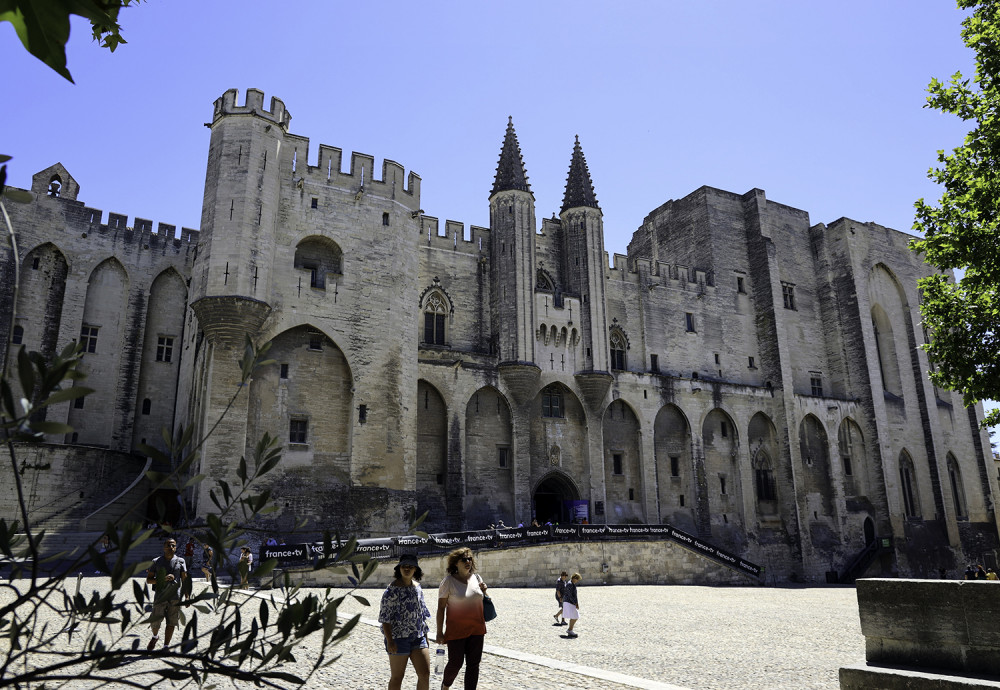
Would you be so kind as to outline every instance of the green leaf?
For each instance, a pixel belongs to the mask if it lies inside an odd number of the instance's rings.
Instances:
[[[46,434],[68,434],[73,432],[73,427],[62,423],[42,421],[30,421],[29,428],[36,432]]]
[[[21,393],[24,398],[30,399],[33,393],[35,384],[34,366],[24,346],[22,346],[18,349],[17,356],[17,364],[19,381],[21,386]]]
[[[65,45],[68,40],[70,32],[69,14],[64,5],[56,0],[34,0],[29,3],[19,3],[7,0],[0,7],[0,21],[8,21],[13,24],[16,34],[28,52],[46,64],[70,82],[74,81],[66,67]]]
[[[69,388],[52,393],[43,403],[44,406],[50,406],[85,396],[95,392],[93,389],[78,386],[74,386]]]

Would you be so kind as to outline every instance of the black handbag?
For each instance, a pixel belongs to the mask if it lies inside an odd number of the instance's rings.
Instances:
[[[484,620],[488,622],[496,618],[497,614],[496,608],[492,599],[490,596],[483,594],[483,604]],[[482,579],[477,574],[477,577],[482,583]]]

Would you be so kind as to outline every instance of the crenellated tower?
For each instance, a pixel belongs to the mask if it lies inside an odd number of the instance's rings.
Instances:
[[[213,477],[231,479],[234,475],[233,452],[238,456],[246,446],[248,425],[248,395],[239,396],[230,408],[229,399],[240,382],[241,372],[237,362],[246,336],[256,339],[273,309],[269,299],[276,241],[281,184],[279,162],[291,118],[282,101],[272,97],[269,109],[264,107],[264,93],[248,88],[244,106],[236,103],[237,90],[230,89],[214,103],[202,215],[202,235],[192,273],[190,305],[209,344],[204,356],[205,386],[195,407],[195,423],[200,431],[207,430],[227,411],[223,420],[203,446],[200,472]],[[210,506],[207,483],[201,484],[195,502],[203,510]]]
[[[272,308],[267,302],[272,271],[280,188],[279,163],[283,141],[292,118],[280,99],[272,98],[269,109],[264,107],[264,94],[259,90],[247,89],[245,105],[236,105],[236,89],[231,89],[215,101],[211,133],[202,216],[202,236],[192,282],[192,306],[209,340],[240,345],[245,332],[255,334]]]
[[[609,337],[605,306],[605,255],[603,243],[603,215],[598,204],[588,167],[577,136],[574,144],[560,216],[564,231],[563,270],[567,291],[580,297],[580,329],[582,340],[584,366],[577,374],[577,380],[587,394],[588,400],[594,404],[602,400],[610,382],[608,341]]]
[[[540,370],[534,362],[534,312],[533,289],[535,258],[535,200],[530,188],[514,126],[509,118],[490,199],[491,315],[493,348],[506,378],[514,391],[526,394],[532,388]]]

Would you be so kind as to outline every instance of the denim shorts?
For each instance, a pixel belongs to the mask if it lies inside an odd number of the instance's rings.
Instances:
[[[429,647],[426,635],[414,635],[414,636],[402,638],[394,638],[397,648],[395,655],[409,656],[414,651],[421,649],[425,649]],[[383,637],[383,641],[387,651],[387,642]]]

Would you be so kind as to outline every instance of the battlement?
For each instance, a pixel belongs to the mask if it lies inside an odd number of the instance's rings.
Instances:
[[[351,154],[349,171],[343,172],[343,152],[341,148],[320,144],[317,165],[308,164],[310,140],[306,137],[295,135],[286,135],[282,153],[281,165],[290,172],[296,184],[324,186],[332,185],[362,196],[370,194],[398,201],[415,211],[419,210],[421,176],[411,170],[408,175],[402,165],[390,159],[383,159],[380,177],[375,177],[376,163],[373,155],[355,152]]]
[[[219,118],[229,115],[250,115],[260,117],[279,125],[286,131],[290,124],[291,116],[285,108],[284,102],[275,97],[271,97],[270,108],[264,108],[264,92],[251,88],[246,91],[245,105],[239,105],[237,101],[238,89],[230,89],[214,102],[213,125]]]
[[[715,289],[714,272],[705,271],[682,264],[673,264],[661,261],[653,261],[647,258],[629,258],[628,256],[616,253],[610,266],[605,274],[607,279],[643,286],[650,290],[658,286],[690,289],[694,286]]]
[[[176,225],[159,222],[154,233],[153,221],[136,217],[132,225],[128,225],[128,215],[109,212],[107,223],[102,223],[103,211],[83,206],[66,215],[70,223],[68,229],[72,232],[79,232],[85,237],[91,233],[104,234],[124,232],[127,240],[139,241],[143,244],[153,247],[163,244],[172,243],[176,248],[185,245],[197,245],[201,231],[182,227],[178,236]]]
[[[465,232],[465,225],[459,221],[445,220],[443,234],[441,231],[439,221],[436,217],[420,215],[421,231],[425,237],[426,246],[440,249],[444,249],[462,252],[489,255],[490,229],[478,226],[470,226],[468,238]]]

